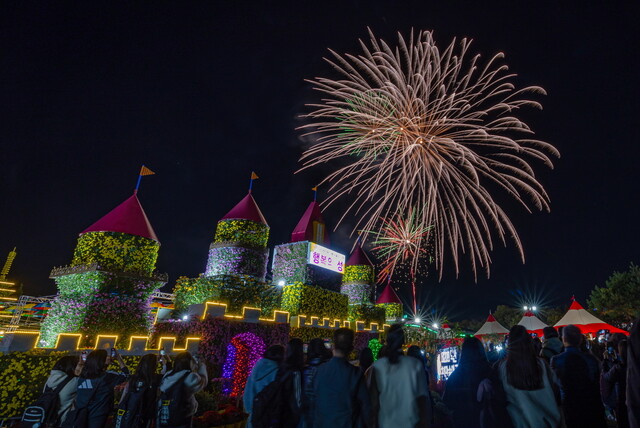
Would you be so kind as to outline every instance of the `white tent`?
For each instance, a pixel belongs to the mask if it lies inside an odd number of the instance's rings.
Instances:
[[[523,317],[517,324],[525,327],[529,333],[534,333],[541,338],[542,335],[542,331],[545,327],[549,326],[543,322],[538,318],[530,311],[526,311]]]
[[[509,330],[502,326],[495,318],[492,314],[489,314],[486,322],[482,326],[473,336],[479,336],[497,334],[508,334]]]
[[[622,333],[628,335],[630,333],[606,323],[588,312],[574,299],[568,311],[554,326],[556,328],[570,325],[574,325],[580,329],[583,334],[596,333],[601,330],[607,330],[611,333]]]

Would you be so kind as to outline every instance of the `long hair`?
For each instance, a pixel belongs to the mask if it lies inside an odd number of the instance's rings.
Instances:
[[[362,349],[359,354],[359,367],[364,371],[365,371],[373,364],[374,360],[373,356],[373,352],[369,347]]]
[[[535,353],[531,337],[524,326],[518,325],[512,327],[509,333],[506,362],[506,370],[508,383],[517,389],[524,390],[535,390],[540,389],[544,386],[542,368]]]
[[[402,325],[400,324],[393,324],[389,329],[387,335],[387,345],[386,356],[391,364],[397,364],[399,360],[399,357],[402,353],[402,347],[405,342],[405,337]]]
[[[193,358],[190,352],[185,351],[176,355],[173,366],[172,373],[176,373],[180,371],[187,370],[192,370],[192,366]]]
[[[288,370],[293,371],[301,371],[304,366],[304,360],[303,343],[301,339],[297,338],[293,338],[288,343],[285,351],[285,355],[282,366],[282,369],[286,371]]]
[[[108,355],[106,350],[100,349],[99,350],[95,350],[89,353],[86,359],[84,367],[81,375],[83,378],[92,379],[97,378],[101,376],[105,373],[106,369],[106,363]]]
[[[489,366],[484,347],[481,341],[475,337],[468,337],[464,339],[461,349],[460,360],[458,366],[462,371],[469,371],[489,368]]]
[[[284,355],[284,347],[281,345],[273,345],[266,349],[263,355],[263,358],[273,361],[279,364],[282,362]]]
[[[141,359],[136,369],[134,376],[133,375],[130,382],[130,386],[136,387],[139,382],[141,382],[143,388],[147,387],[153,383],[154,379],[154,375],[156,374],[158,363],[158,356],[155,354],[145,354]]]
[[[55,364],[52,370],[56,370],[61,371],[70,376],[75,376],[75,369],[77,365],[79,360],[79,356],[64,356],[59,359]]]

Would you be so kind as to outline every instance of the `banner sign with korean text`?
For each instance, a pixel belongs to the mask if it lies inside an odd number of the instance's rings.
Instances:
[[[309,247],[308,260],[308,264],[321,267],[342,274],[344,271],[345,259],[345,255],[341,254],[312,242],[310,242]]]

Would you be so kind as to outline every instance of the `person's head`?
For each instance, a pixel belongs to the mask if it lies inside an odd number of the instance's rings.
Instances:
[[[285,351],[283,345],[273,345],[266,349],[263,355],[264,358],[275,362],[279,364],[281,363],[284,357],[284,353]]]
[[[568,325],[563,328],[562,335],[564,345],[568,347],[579,347],[583,340],[583,336],[579,328],[574,325]]]
[[[464,340],[461,348],[459,366],[463,370],[486,368],[488,362],[483,344],[480,340],[475,337],[466,337]]]
[[[185,352],[178,353],[175,358],[173,362],[173,372],[177,372],[185,370],[193,370],[196,364],[194,359],[190,352],[184,351]]]
[[[558,333],[556,329],[554,327],[548,326],[543,329],[543,333],[545,341],[555,337],[557,338],[558,337]]]
[[[373,353],[371,349],[367,347],[367,348],[362,349],[359,354],[359,367],[363,370],[367,370],[373,363],[374,362]]]
[[[511,328],[509,333],[506,362],[507,382],[516,389],[525,390],[535,390],[543,387],[542,369],[537,357],[532,341],[531,337],[524,326],[516,325]]]
[[[353,349],[353,345],[355,336],[353,330],[346,328],[340,328],[334,331],[333,339],[334,345],[334,355],[337,356],[347,358]]]
[[[623,364],[626,364],[627,360],[628,345],[628,341],[626,339],[624,340],[620,340],[618,343],[618,354],[620,359]]]
[[[98,349],[100,350],[95,350],[89,353],[87,356],[81,376],[85,378],[91,379],[96,378],[100,376],[105,372],[107,367],[110,362],[107,351],[103,349]]]
[[[387,339],[386,341],[387,345],[386,356],[389,360],[391,364],[395,364],[399,362],[399,357],[402,353],[402,348],[405,342],[405,336],[402,324],[393,324],[389,329],[387,333]]]
[[[75,376],[75,369],[79,361],[79,356],[64,356],[59,359],[55,364],[52,370],[57,370],[61,371],[65,373],[69,376]]]
[[[158,364],[158,356],[155,354],[145,354],[140,360],[135,372],[136,379],[143,381],[147,385],[151,384],[154,376],[157,370]]]
[[[326,360],[330,358],[330,352],[326,347],[323,339],[319,338],[314,338],[309,342],[307,350],[307,362],[315,359]]]
[[[283,367],[288,370],[301,370],[304,366],[304,358],[303,343],[301,339],[297,338],[292,338],[287,345],[284,356]]]
[[[387,345],[383,345],[379,350],[378,353],[377,358],[380,359],[387,356]]]

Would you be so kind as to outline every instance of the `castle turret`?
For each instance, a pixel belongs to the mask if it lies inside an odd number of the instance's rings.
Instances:
[[[385,287],[383,291],[378,298],[376,302],[376,306],[385,309],[385,317],[387,321],[395,321],[402,317],[403,307],[402,303],[400,299],[393,288],[389,282]]]
[[[166,282],[167,276],[154,272],[160,243],[135,193],[109,213],[80,233],[71,264],[65,267],[53,268],[50,277],[56,280],[58,294],[42,327],[41,345],[52,347],[58,334],[65,332],[81,332],[91,337],[97,334],[117,334],[122,341],[132,334],[146,334],[151,326],[150,303],[152,293]]]
[[[344,274],[342,278],[341,293],[348,296],[350,305],[363,304],[373,304],[373,300],[375,292],[375,275],[374,268],[372,263],[358,242],[355,248],[346,263]]]
[[[218,222],[214,239],[210,247],[204,277],[215,277],[227,275],[245,275],[253,277],[260,281],[264,281],[269,253],[267,246],[270,228],[250,192]]]

